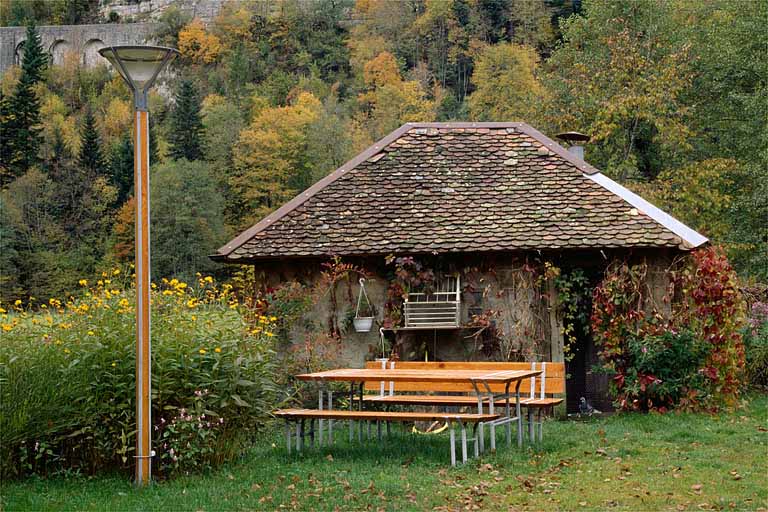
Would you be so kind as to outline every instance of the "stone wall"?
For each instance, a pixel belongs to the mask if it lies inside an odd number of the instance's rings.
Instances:
[[[100,0],[99,7],[99,15],[105,19],[109,19],[110,13],[116,13],[123,21],[157,21],[164,12],[170,7],[174,7],[194,18],[199,18],[205,23],[211,22],[221,10],[224,5],[233,0],[110,0]],[[253,2],[260,4],[266,2]]]
[[[83,64],[89,67],[104,62],[97,52],[103,47],[113,45],[133,45],[151,43],[153,35],[159,26],[155,23],[136,23],[132,24],[108,24],[63,26],[44,26],[38,27],[44,49],[51,55],[53,65],[62,64],[65,54],[75,52]],[[10,67],[21,63],[26,32],[26,27],[1,27],[0,32],[0,74]]]

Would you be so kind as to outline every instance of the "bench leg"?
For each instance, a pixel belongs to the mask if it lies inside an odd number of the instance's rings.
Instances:
[[[490,438],[490,448],[493,453],[496,449],[496,436],[495,425],[492,421],[489,426]],[[489,414],[495,414],[494,399],[491,394],[489,397],[489,403],[488,407],[489,411]]]
[[[367,420],[367,440],[370,440],[372,436],[371,434],[371,430],[372,426],[370,419],[368,422]]]
[[[450,422],[450,446],[451,464],[454,468],[456,465],[456,459],[455,438],[455,434],[453,422]]]
[[[302,431],[303,420],[299,421],[297,421],[296,426],[295,442],[296,451],[299,452],[301,451],[302,437],[303,432]]]
[[[484,425],[481,421],[478,426],[479,451],[480,453],[484,453]],[[482,397],[478,394],[478,414],[483,414],[483,408]]]
[[[467,463],[467,441],[466,428],[463,422],[460,422],[461,431],[462,453],[462,463]]]
[[[290,456],[291,452],[291,433],[290,422],[286,418],[285,423],[285,430],[287,446],[287,452]]]
[[[386,424],[386,433],[387,437],[390,437],[391,435],[391,422],[387,421]]]
[[[479,445],[478,426],[483,424],[475,423],[473,430],[474,450],[474,457],[477,458],[479,457]]]
[[[381,421],[377,420],[376,422],[377,428],[377,434],[378,442],[381,443],[382,439],[382,428]]]
[[[328,421],[328,445],[331,446],[333,445],[333,432],[334,420],[330,419]],[[333,393],[330,389],[328,392],[328,410],[333,410]]]
[[[516,390],[516,412],[518,427],[517,435],[518,439],[518,447],[522,447],[523,435],[523,424],[522,413],[521,409],[519,388],[521,381],[518,381],[518,386]]]
[[[324,421],[322,418],[318,420],[319,436],[319,445],[323,447],[323,437]],[[319,410],[324,410],[324,389],[321,387],[319,394],[318,405]]]
[[[529,440],[532,445],[535,442],[536,432],[535,433],[536,427],[534,420],[534,416],[535,412],[534,412],[533,408],[529,407],[527,412],[528,418],[528,422]]]

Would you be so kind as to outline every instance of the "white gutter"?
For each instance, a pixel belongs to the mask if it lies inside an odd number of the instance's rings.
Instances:
[[[608,177],[598,172],[594,174],[585,174],[583,175],[606,189],[622,198],[628,203],[636,208],[639,212],[643,213],[680,237],[687,248],[695,248],[709,241],[708,239],[642,198]]]

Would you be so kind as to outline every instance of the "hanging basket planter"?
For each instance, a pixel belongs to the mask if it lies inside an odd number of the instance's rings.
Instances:
[[[370,332],[373,324],[374,318],[373,316],[361,316],[361,307],[363,296],[365,299],[365,312],[370,313],[371,309],[371,305],[365,289],[364,283],[365,279],[361,278],[359,281],[360,285],[360,291],[357,304],[356,313],[353,322],[356,331],[361,333]]]
[[[354,317],[353,322],[356,332],[370,332],[373,324],[374,317]]]

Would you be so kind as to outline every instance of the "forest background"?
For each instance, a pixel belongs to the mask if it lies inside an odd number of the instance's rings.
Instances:
[[[567,129],[590,134],[586,160],[726,248],[741,276],[750,280],[768,280],[768,2],[760,0],[582,0],[277,0],[270,2],[230,2],[208,26],[172,7],[163,13],[157,43],[179,48],[182,54],[161,93],[151,95],[153,276],[189,278],[197,272],[228,272],[207,258],[218,246],[403,123],[419,121],[524,121],[551,136]],[[0,87],[0,301],[65,296],[86,276],[133,259],[133,199],[132,103],[128,89],[103,66],[86,70],[76,55],[67,56],[62,66],[51,67],[39,41],[25,45],[23,65],[5,72]],[[0,6],[0,23],[6,25],[97,22],[95,0],[7,0]]]

